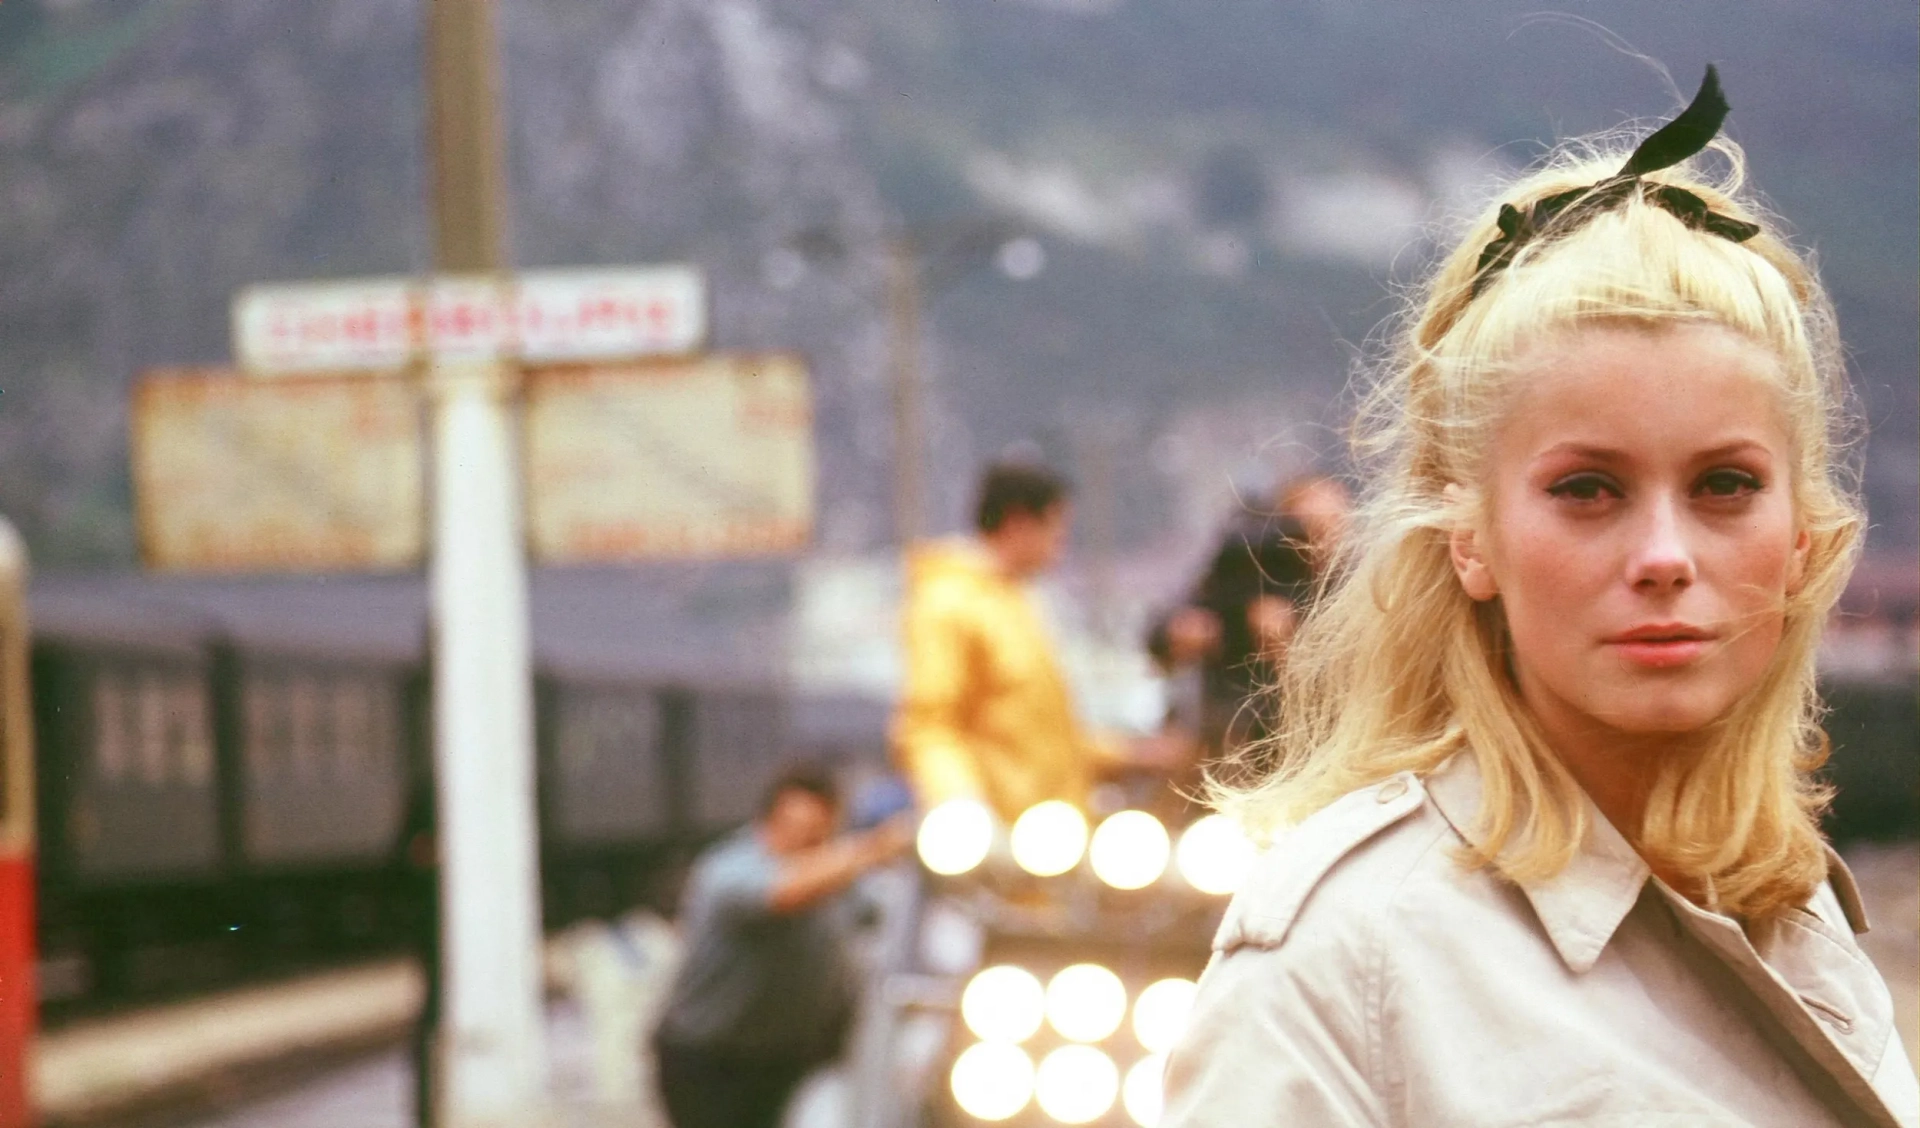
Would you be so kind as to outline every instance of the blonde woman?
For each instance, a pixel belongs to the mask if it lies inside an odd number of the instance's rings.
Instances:
[[[1728,174],[1710,179],[1689,160],[1711,143],[1727,108],[1712,70],[1691,107],[1629,154],[1586,145],[1517,184],[1435,271],[1360,425],[1361,452],[1378,468],[1336,585],[1295,639],[1280,690],[1276,772],[1220,788],[1224,805],[1274,843],[1226,915],[1184,1041],[1171,1058],[1163,1126],[1916,1125],[1920,1098],[1884,984],[1853,938],[1867,926],[1851,879],[1817,828],[1826,793],[1808,774],[1824,754],[1813,672],[1817,635],[1852,566],[1863,522],[1845,465],[1847,390],[1831,310],[1812,269],[1742,191],[1739,150],[1716,141]]]

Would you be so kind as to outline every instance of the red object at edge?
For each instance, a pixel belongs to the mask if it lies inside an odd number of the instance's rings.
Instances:
[[[0,857],[0,1128],[28,1128],[35,1123],[28,1077],[37,1013],[34,928],[34,865],[31,856]]]

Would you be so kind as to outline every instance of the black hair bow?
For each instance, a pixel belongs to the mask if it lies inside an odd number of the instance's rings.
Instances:
[[[1496,222],[1501,235],[1483,248],[1470,293],[1475,297],[1509,264],[1521,247],[1551,227],[1569,230],[1597,214],[1623,204],[1635,192],[1695,230],[1702,230],[1740,244],[1761,231],[1759,225],[1713,212],[1698,195],[1677,186],[1642,183],[1643,175],[1673,166],[1702,151],[1717,133],[1729,109],[1720,87],[1716,69],[1710,64],[1700,89],[1685,111],[1644,140],[1634,151],[1618,173],[1591,186],[1567,190],[1537,200],[1524,211],[1503,203]]]

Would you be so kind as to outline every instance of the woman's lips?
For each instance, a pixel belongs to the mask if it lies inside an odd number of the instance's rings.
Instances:
[[[1684,665],[1697,659],[1710,646],[1710,640],[1705,638],[1678,638],[1674,639],[1627,639],[1607,643],[1629,662],[1651,668],[1664,668]]]
[[[1687,664],[1700,656],[1712,642],[1711,632],[1685,623],[1644,624],[1604,640],[1629,662],[1652,668],[1672,667]]]

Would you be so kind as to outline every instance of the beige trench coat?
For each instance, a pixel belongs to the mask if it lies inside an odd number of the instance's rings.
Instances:
[[[1593,832],[1567,871],[1549,881],[1520,886],[1456,863],[1453,849],[1474,837],[1481,781],[1472,756],[1458,755],[1426,781],[1406,773],[1346,797],[1301,823],[1267,852],[1225,916],[1183,1041],[1171,1058],[1162,1128],[1284,1128],[1357,1125],[1429,1128],[1567,1125],[1696,1128],[1713,1126],[1920,1125],[1920,1089],[1894,1027],[1889,991],[1852,936],[1867,928],[1850,873],[1832,857],[1830,879],[1806,910],[1749,935],[1731,919],[1696,907],[1664,885],[1596,809]]]

